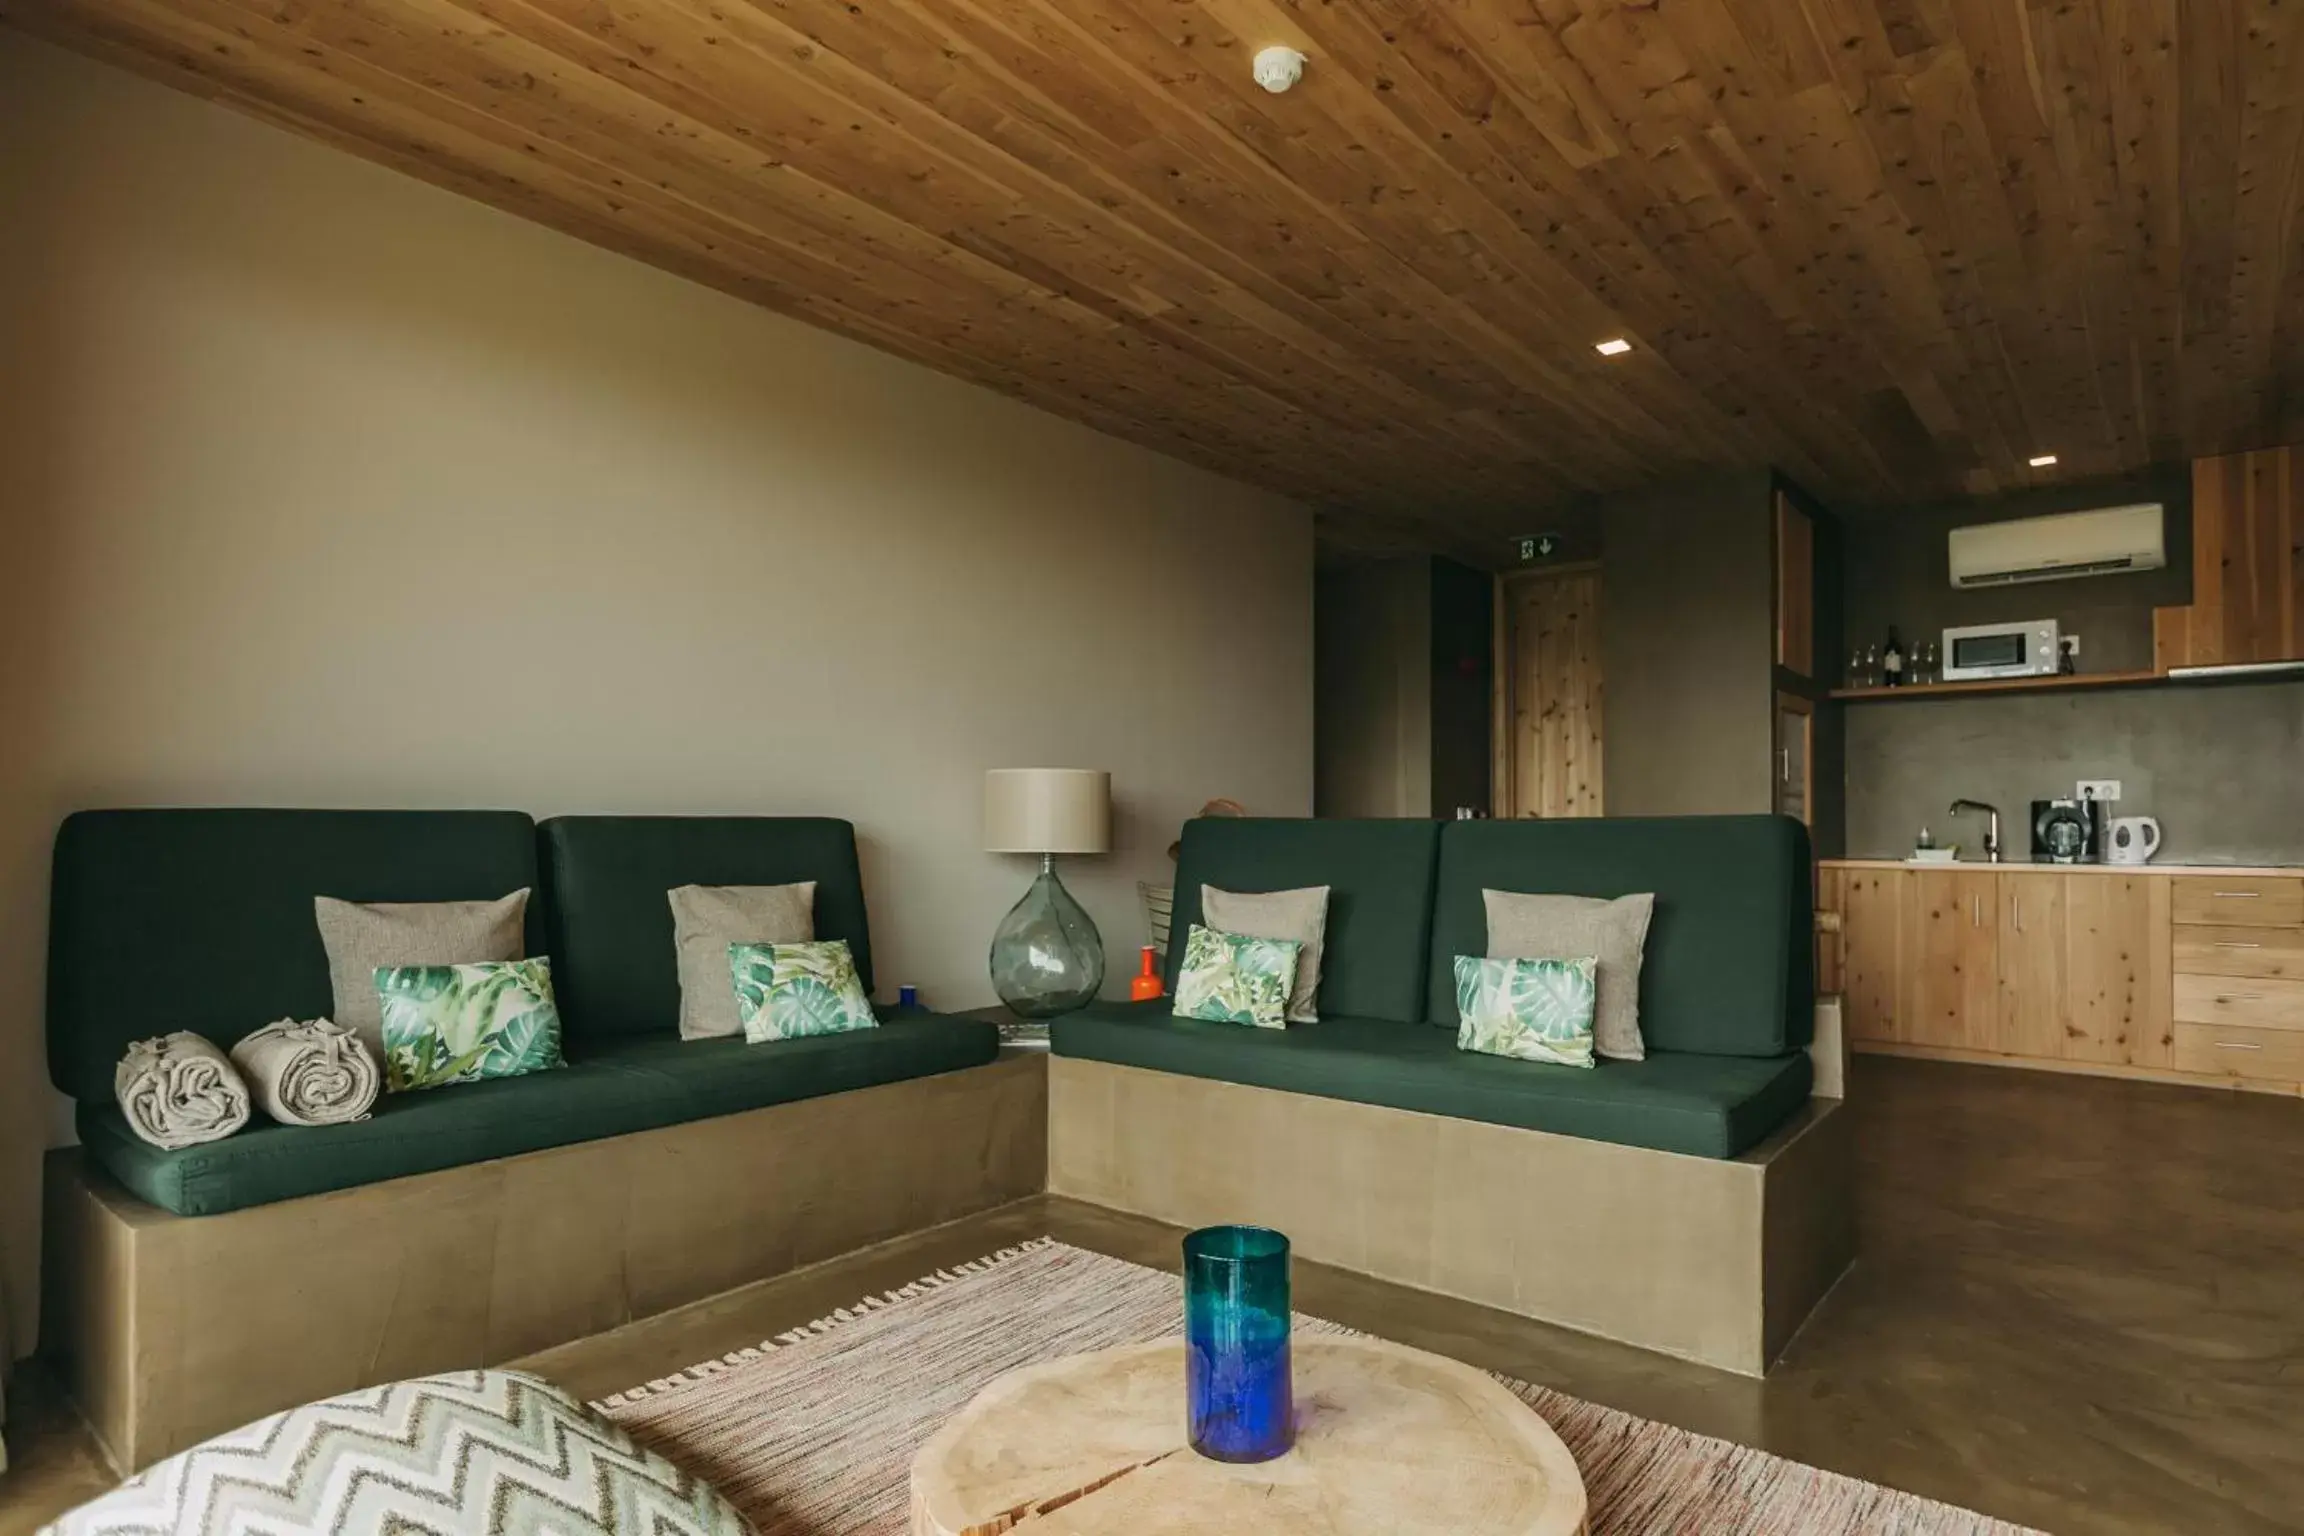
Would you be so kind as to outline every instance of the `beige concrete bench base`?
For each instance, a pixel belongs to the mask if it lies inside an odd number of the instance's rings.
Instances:
[[[206,1217],[176,1217],[132,1197],[70,1150],[50,1156],[47,1352],[60,1357],[73,1393],[118,1467],[130,1471],[259,1416],[346,1390],[444,1369],[495,1364],[1034,1193],[1045,1187],[1045,1101],[1040,1060],[1007,1058],[991,1065]]]
[[[1738,1372],[1760,1376],[1855,1256],[1850,1117],[1836,1100],[1811,1099],[1795,1120],[1741,1159],[1713,1160],[1059,1056],[1049,1062],[1050,1189],[1055,1193],[1185,1226],[1247,1221],[1286,1231],[1299,1256]]]

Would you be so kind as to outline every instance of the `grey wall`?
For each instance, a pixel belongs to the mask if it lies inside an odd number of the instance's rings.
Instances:
[[[1491,574],[1442,558],[1431,561],[1430,727],[1431,731],[1430,797],[1432,813],[1446,818],[1459,806],[1473,806],[1485,815],[1491,804],[1491,750],[1495,580]]]
[[[2028,845],[2023,819],[2031,799],[2072,794],[2077,778],[2120,778],[2125,793],[2117,814],[2150,814],[2164,823],[2163,861],[2304,863],[2304,682],[2178,686],[2039,696],[2006,695],[1846,706],[1848,851],[1854,856],[1902,856],[1921,824],[1975,849],[1983,828],[1967,815],[1954,834],[1944,813],[1952,797],[1969,796],[1997,804],[2009,820],[2005,836],[2013,853]]]
[[[1767,812],[1772,806],[1773,659],[1771,477],[1765,471],[1708,479],[1603,502],[1604,807],[1610,816]]]
[[[1421,817],[1431,813],[1431,632],[1432,560],[1416,557],[1325,565],[1317,573],[1314,600],[1314,809],[1320,817]]]
[[[1320,568],[1315,587],[1315,813],[1325,817],[1420,817],[1451,814],[1457,805],[1489,806],[1493,577],[1444,558],[1417,557],[1331,563]]]
[[[2191,601],[2189,470],[2182,466],[2170,471],[2073,487],[2058,487],[1904,510],[1873,512],[1851,519],[1845,535],[1845,628],[1839,650],[1822,658],[1827,668],[1844,668],[1851,648],[1881,644],[1892,623],[1908,647],[1940,635],[1947,626],[2052,618],[2081,638],[2080,671],[2142,670],[2152,667],[2151,609]],[[1953,527],[2155,500],[2166,505],[2169,567],[2160,571],[2032,584],[1987,590],[1957,591],[1949,586],[1947,536]]]
[[[856,821],[881,974],[955,1009],[990,1001],[986,940],[1032,876],[1027,860],[982,852],[982,770],[1037,761],[1114,770],[1113,852],[1067,864],[1064,879],[1117,950],[1143,932],[1137,881],[1169,878],[1177,825],[1220,794],[1272,815],[1311,806],[1312,512],[0,27],[0,1292],[14,1348],[32,1343],[48,1096],[41,1025],[50,840],[63,812],[96,805],[507,806],[534,812],[825,814]]]

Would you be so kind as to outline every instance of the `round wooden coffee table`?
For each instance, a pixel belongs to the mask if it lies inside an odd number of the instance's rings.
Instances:
[[[1545,1421],[1490,1376],[1454,1361],[1374,1339],[1298,1337],[1293,1344],[1297,1439],[1288,1455],[1259,1465],[1230,1465],[1201,1458],[1185,1443],[1182,1341],[1172,1340],[1087,1354],[1010,1372],[988,1385],[921,1449],[911,1472],[913,1536],[995,1536],[1028,1516],[1039,1536],[1232,1532],[1285,1536],[1361,1531],[1489,1536],[1584,1536],[1587,1498],[1572,1457]]]

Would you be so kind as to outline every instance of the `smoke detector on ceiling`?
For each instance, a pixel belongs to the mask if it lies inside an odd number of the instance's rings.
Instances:
[[[1277,44],[1260,50],[1253,58],[1252,67],[1255,81],[1269,92],[1277,94],[1287,91],[1301,79],[1307,55],[1291,47]]]

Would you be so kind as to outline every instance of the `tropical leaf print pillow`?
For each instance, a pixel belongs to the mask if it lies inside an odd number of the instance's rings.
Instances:
[[[379,967],[374,974],[381,1014],[387,1089],[397,1092],[520,1075],[562,1066],[561,1023],[555,1005],[548,958],[426,966]]]
[[[1453,962],[1460,1018],[1458,1048],[1530,1061],[1585,1068],[1595,1067],[1595,1017],[1598,959],[1489,959],[1458,955]]]
[[[1287,1006],[1296,981],[1301,942],[1226,933],[1195,924],[1190,927],[1175,992],[1174,1014],[1178,1017],[1278,1029],[1287,1025]]]
[[[729,963],[745,1037],[753,1044],[877,1027],[878,1021],[862,986],[849,945],[841,940],[784,944],[729,944]]]

